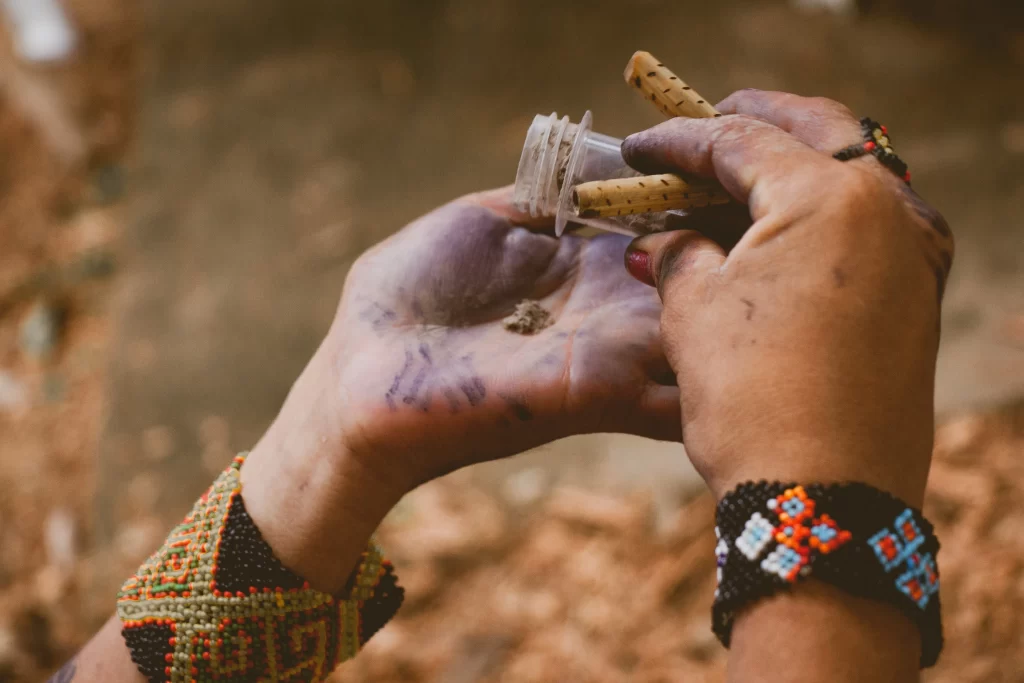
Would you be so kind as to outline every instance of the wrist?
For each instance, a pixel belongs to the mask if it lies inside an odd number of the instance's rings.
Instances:
[[[922,505],[931,453],[931,440],[903,439],[894,433],[890,438],[857,438],[857,434],[844,435],[837,431],[821,432],[806,431],[742,436],[739,431],[719,441],[720,446],[709,451],[710,458],[714,463],[707,483],[718,501],[740,484],[750,481],[790,481],[802,484],[856,482],[864,483],[892,494],[917,507]]]
[[[241,471],[242,493],[249,514],[280,562],[309,581],[313,588],[330,593],[340,592],[380,520],[409,489],[409,485],[380,471],[350,449],[339,418],[342,409],[330,363],[322,350],[318,351],[289,394],[277,418],[246,459]]]
[[[852,595],[824,583],[811,580],[800,584],[792,590],[752,604],[736,618],[728,663],[729,673],[728,680],[755,683],[780,680],[780,670],[771,662],[778,662],[779,652],[785,652],[783,679],[795,683],[874,681],[878,683],[906,683],[919,680],[920,639],[912,621],[893,606]]]

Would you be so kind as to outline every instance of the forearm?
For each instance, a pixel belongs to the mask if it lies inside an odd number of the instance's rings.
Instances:
[[[129,652],[121,635],[121,622],[116,616],[112,616],[79,653],[66,663],[49,679],[47,683],[106,683],[113,681],[128,683],[145,683],[145,680],[132,661]]]
[[[813,578],[813,571],[809,579],[796,582],[790,589],[749,604],[735,618],[728,661],[730,683],[784,682],[789,683],[851,683],[869,681],[880,683],[907,683],[920,680],[921,636],[917,625],[897,608],[884,602],[860,597]],[[916,507],[923,496],[923,485],[894,477],[891,472],[847,470],[848,458],[806,457],[807,453],[838,452],[813,445],[821,442],[808,434],[793,442],[781,437],[763,441],[747,452],[766,453],[770,448],[791,454],[773,465],[764,462],[745,469],[742,480],[796,481],[804,484],[860,481],[898,495]],[[728,484],[728,490],[741,482],[737,480]],[[835,444],[836,449],[852,446]]]
[[[811,580],[797,585],[791,592],[781,593],[751,605],[735,620],[728,660],[728,682],[733,683],[857,683],[865,681],[876,683],[911,683],[919,680],[920,636],[916,626],[895,608],[887,604],[853,596],[829,585]]]
[[[308,580],[314,589],[336,595],[343,587],[382,518],[410,487],[406,482],[389,479],[347,448],[345,435],[337,430],[337,416],[344,410],[331,355],[322,347],[314,356],[294,386],[273,425],[247,457],[241,471],[242,494],[249,515],[282,564]]]
[[[331,395],[332,382],[329,358],[319,351],[294,387],[275,422],[245,460],[240,473],[244,508],[278,560],[287,568],[307,580],[312,588],[342,598],[343,587],[364,554],[370,537],[384,515],[405,490],[399,485],[390,486],[379,476],[374,474],[348,451],[331,418],[339,408],[337,396]],[[51,679],[56,683],[87,683],[105,681],[145,681],[132,659],[121,633],[121,619],[112,617],[85,647]]]

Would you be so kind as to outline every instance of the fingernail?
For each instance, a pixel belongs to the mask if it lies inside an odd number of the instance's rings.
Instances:
[[[622,142],[620,148],[623,154],[628,154],[631,149],[640,141],[642,135],[635,133],[626,137]]]
[[[626,253],[625,260],[626,269],[637,280],[652,287],[656,286],[651,267],[651,260],[650,256],[647,252],[637,249],[630,248]]]

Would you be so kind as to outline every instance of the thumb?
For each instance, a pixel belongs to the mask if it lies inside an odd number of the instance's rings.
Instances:
[[[685,301],[702,292],[709,276],[724,264],[726,257],[724,250],[715,242],[695,230],[679,230],[652,234],[635,239],[628,247],[625,257],[627,270],[638,280],[657,288],[664,304],[669,305],[676,301]]]

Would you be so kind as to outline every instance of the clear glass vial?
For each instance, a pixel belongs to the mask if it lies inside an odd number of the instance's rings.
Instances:
[[[584,218],[576,216],[573,207],[573,188],[581,182],[615,179],[642,175],[626,164],[621,155],[621,140],[591,130],[592,114],[588,110],[579,123],[571,123],[568,116],[559,118],[555,112],[549,116],[537,115],[528,130],[517,173],[513,199],[517,208],[533,217],[555,217],[556,235],[561,235],[569,221],[604,230],[634,236],[660,231],[665,227],[669,213],[634,214],[628,216]]]

